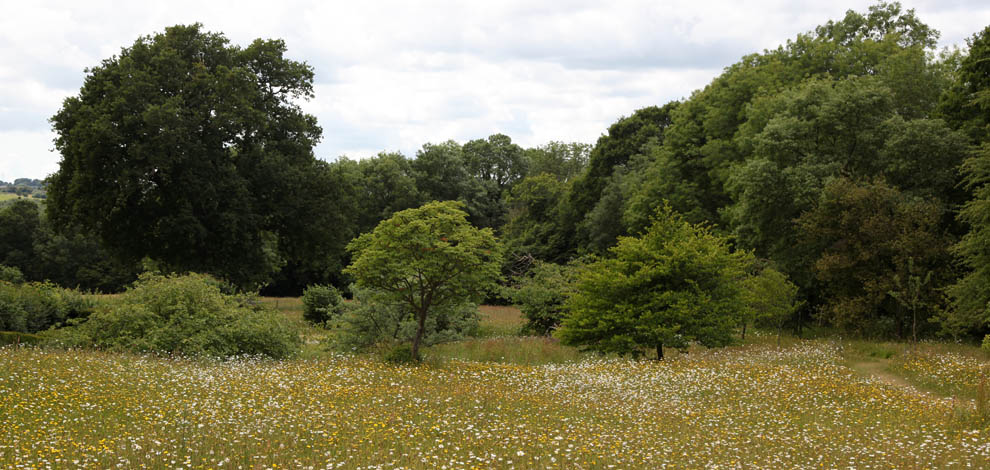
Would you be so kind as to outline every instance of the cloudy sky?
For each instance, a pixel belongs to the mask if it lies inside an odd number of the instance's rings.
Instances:
[[[636,109],[688,96],[745,54],[771,48],[830,19],[840,19],[846,10],[866,11],[871,1],[698,0],[522,1],[253,1],[174,0],[167,2],[102,1],[0,1],[0,153],[0,181],[23,177],[41,178],[57,170],[59,156],[54,151],[48,118],[56,112],[64,98],[78,93],[86,69],[115,54],[138,37],[163,30],[167,25],[201,22],[209,31],[224,32],[233,43],[245,45],[255,38],[283,38],[287,43],[289,56],[314,66],[316,98],[302,105],[324,127],[324,140],[316,149],[317,157],[332,160],[343,154],[358,159],[385,150],[399,150],[410,156],[424,143],[454,139],[462,142],[500,132],[529,147],[555,140],[593,143],[612,122]],[[906,0],[905,7],[915,9],[922,20],[941,32],[941,46],[965,45],[963,40],[990,23],[990,3],[983,0]]]

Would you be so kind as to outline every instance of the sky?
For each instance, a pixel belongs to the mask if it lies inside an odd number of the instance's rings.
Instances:
[[[744,55],[775,47],[831,19],[841,19],[847,9],[866,12],[872,1],[701,0],[449,1],[253,1],[172,0],[167,2],[0,0],[0,115],[0,180],[44,177],[58,170],[59,155],[55,152],[49,118],[57,112],[64,98],[78,94],[88,67],[95,66],[140,38],[175,24],[203,23],[205,30],[224,33],[234,44],[246,45],[256,38],[285,39],[289,57],[313,66],[315,98],[299,104],[323,126],[323,141],[315,148],[316,157],[331,161],[338,157],[363,158],[385,151],[400,151],[411,157],[425,142],[466,141],[503,132],[525,148],[555,141],[594,143],[613,121],[638,109],[687,97]],[[940,47],[965,46],[965,39],[990,24],[990,3],[985,0],[907,0],[903,7],[915,9],[922,21],[941,32]]]

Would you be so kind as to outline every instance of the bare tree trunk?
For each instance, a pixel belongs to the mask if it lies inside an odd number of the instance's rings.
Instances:
[[[660,361],[664,359],[663,350],[663,346],[662,342],[658,342],[656,346],[657,354],[657,360]]]
[[[419,348],[424,333],[425,327],[426,313],[425,308],[422,312],[417,312],[417,316],[418,324],[417,330],[413,340],[412,349],[412,355],[415,360],[420,361]]]
[[[741,336],[741,340],[745,340],[747,326],[747,322],[744,321],[742,324]]]
[[[912,328],[912,334],[913,342],[917,344],[917,311],[916,307],[912,307],[912,321],[913,319]]]

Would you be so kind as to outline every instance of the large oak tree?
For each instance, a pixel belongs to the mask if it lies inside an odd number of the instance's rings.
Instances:
[[[312,96],[312,67],[285,57],[285,43],[280,40],[256,40],[247,47],[232,46],[222,34],[206,32],[198,25],[168,27],[165,32],[141,38],[89,71],[78,95],[67,98],[51,121],[58,136],[55,143],[62,156],[59,171],[50,177],[48,212],[58,226],[76,225],[96,232],[108,247],[126,259],[150,258],[170,269],[210,272],[245,286],[262,282],[287,262],[279,247],[291,243],[290,222],[307,216],[282,207],[307,187],[302,183],[316,163],[311,150],[322,135],[314,117],[303,112],[295,102]]]

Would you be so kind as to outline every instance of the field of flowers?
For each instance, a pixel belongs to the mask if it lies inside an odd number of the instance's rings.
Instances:
[[[990,383],[984,382],[990,380],[990,361],[981,360],[973,356],[949,351],[940,351],[934,348],[919,348],[912,351],[908,351],[896,358],[892,365],[893,370],[912,379],[916,383],[943,393],[972,398],[977,396],[982,382],[984,387],[990,387]]]
[[[952,420],[953,402],[858,377],[845,367],[836,347],[827,342],[802,342],[785,349],[759,345],[690,353],[662,363],[591,359],[563,364],[530,366],[448,360],[417,367],[390,366],[369,358],[339,356],[276,362],[246,358],[219,363],[78,351],[59,351],[9,347],[0,349],[0,466],[7,468],[442,468],[583,468],[990,468],[990,429],[968,429]]]

